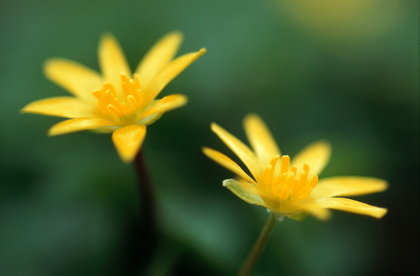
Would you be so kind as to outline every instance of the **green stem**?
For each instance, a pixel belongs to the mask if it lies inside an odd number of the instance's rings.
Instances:
[[[254,266],[261,254],[267,242],[274,227],[276,221],[274,213],[270,213],[269,217],[260,234],[252,249],[249,253],[241,269],[238,274],[238,276],[245,276],[250,275],[251,272]]]

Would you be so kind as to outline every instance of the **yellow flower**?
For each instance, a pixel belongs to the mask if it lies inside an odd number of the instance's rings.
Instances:
[[[187,103],[187,97],[179,94],[173,94],[159,99],[155,99],[166,85],[201,55],[205,53],[205,49],[183,55],[175,59],[173,59],[182,41],[182,34],[178,32],[172,32],[160,39],[144,57],[132,74],[123,52],[116,39],[111,34],[106,34],[101,38],[98,53],[102,75],[82,65],[69,60],[57,58],[47,60],[44,67],[45,74],[51,80],[69,91],[74,97],[56,97],[35,101],[24,107],[21,111],[27,113],[32,113],[70,118],[54,125],[49,131],[49,135],[57,135],[84,130],[94,130],[100,132],[113,132],[112,137],[113,142],[121,159],[126,162],[132,161],[142,145],[146,132],[146,126],[154,122],[165,112],[179,107]]]
[[[203,148],[203,152],[210,158],[236,174],[236,179],[226,179],[222,184],[229,189],[237,196],[248,203],[263,206],[275,214],[277,219],[281,220],[284,216],[297,220],[303,220],[308,214],[324,221],[330,217],[330,208],[380,218],[386,214],[387,209],[373,206],[349,199],[335,196],[351,196],[360,195],[383,191],[387,189],[387,184],[384,180],[367,177],[341,176],[319,180],[318,175],[327,163],[330,155],[330,145],[324,141],[315,142],[304,149],[292,160],[286,155],[281,155],[280,151],[268,128],[258,116],[252,114],[245,117],[244,126],[246,134],[252,149],[215,123],[211,124],[211,128],[219,137],[239,158],[245,165],[251,174],[245,172],[240,166],[227,156],[215,150],[208,148]]]

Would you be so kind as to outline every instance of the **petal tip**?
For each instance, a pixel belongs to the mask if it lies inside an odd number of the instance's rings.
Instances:
[[[244,121],[246,122],[254,120],[258,120],[262,121],[261,117],[257,114],[252,112],[253,113],[249,113],[245,116]]]
[[[136,154],[129,156],[125,156],[119,155],[121,159],[124,163],[131,163],[135,158]]]
[[[105,32],[101,35],[100,40],[102,42],[108,41],[112,40],[115,40],[115,38],[113,34],[109,32]]]
[[[189,99],[188,96],[181,94],[176,94],[177,98],[178,96],[179,103],[179,107],[180,107],[187,104]]]
[[[201,146],[201,150],[205,155],[209,155],[207,154],[212,150],[210,148],[203,146],[202,148]]]
[[[381,192],[387,190],[389,188],[389,184],[386,180],[382,180],[380,187],[378,188],[378,192]]]
[[[132,162],[140,150],[146,134],[146,125],[130,125],[121,128],[114,131],[112,135],[112,140],[117,150],[117,152],[123,162],[128,163]]]
[[[26,106],[22,108],[18,111],[20,114],[29,113],[29,111],[27,109],[28,104],[27,106],[26,104]]]
[[[207,49],[206,48],[202,48],[197,52],[199,56],[200,56],[207,52]]]
[[[54,127],[52,127],[48,130],[47,135],[50,137],[56,136],[61,134],[54,130]]]
[[[326,140],[323,139],[318,141],[315,143],[319,145],[317,146],[323,147],[326,151],[331,152],[332,147],[330,142]]]
[[[65,59],[59,58],[50,58],[46,60],[45,60],[43,64],[43,71],[45,75],[47,78],[48,79],[54,82],[54,75],[58,73],[59,73],[59,68],[61,63],[62,64],[64,60]]]
[[[378,207],[377,213],[374,216],[375,218],[380,219],[385,216],[388,212],[388,209],[386,208],[382,208]]]
[[[44,70],[46,71],[52,66],[56,63],[61,61],[63,59],[57,58],[49,58],[44,61],[43,66]]]
[[[57,127],[60,123],[60,122],[54,125],[48,130],[47,134],[50,138],[51,137],[59,135],[67,133],[65,132],[59,131]]]
[[[175,30],[165,35],[163,38],[168,38],[172,37],[171,38],[179,40],[181,42],[184,38],[184,36],[183,32],[182,32],[178,30]]]
[[[225,181],[224,179],[222,183],[223,187],[228,187],[235,183],[237,181],[233,179],[226,179]]]
[[[211,130],[214,132],[216,132],[220,129],[222,128],[217,124],[218,123],[212,122],[210,126]]]

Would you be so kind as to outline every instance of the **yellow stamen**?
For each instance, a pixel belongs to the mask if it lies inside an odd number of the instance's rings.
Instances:
[[[149,105],[144,100],[144,93],[141,89],[140,81],[137,75],[132,79],[125,75],[121,75],[121,91],[118,91],[110,82],[103,85],[102,89],[97,90],[92,93],[97,99],[99,108],[103,113],[108,115],[118,123],[118,124],[125,125],[136,123],[140,118],[144,110]]]
[[[259,193],[261,197],[271,210],[275,211],[281,209],[282,204],[292,201],[297,201],[305,199],[316,185],[318,181],[318,177],[315,175],[308,179],[310,169],[309,165],[304,164],[302,170],[295,167],[290,167],[290,156],[275,156],[270,162],[263,173],[263,185],[258,186]]]

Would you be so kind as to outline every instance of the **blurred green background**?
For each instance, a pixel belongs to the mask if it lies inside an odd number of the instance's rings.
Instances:
[[[138,194],[132,166],[122,163],[117,156],[109,136],[82,132],[51,138],[46,135],[48,128],[60,118],[18,114],[20,108],[34,100],[68,93],[43,77],[42,64],[48,57],[66,57],[98,70],[97,47],[100,34],[111,31],[119,40],[133,69],[155,40],[173,30],[181,30],[186,36],[179,55],[206,47],[208,52],[171,83],[161,94],[183,93],[189,97],[189,105],[167,114],[150,127],[143,147],[155,186],[161,224],[165,237],[160,250],[145,253],[153,263],[138,275],[234,275],[268,216],[263,208],[246,204],[221,186],[221,181],[233,175],[205,157],[199,149],[205,145],[233,156],[210,130],[209,125],[213,120],[243,140],[242,119],[246,113],[255,112],[262,116],[269,126],[285,154],[293,155],[310,142],[320,139],[329,140],[334,148],[331,162],[321,176],[350,175],[373,176],[389,180],[391,186],[387,192],[357,198],[370,204],[389,208],[389,213],[381,220],[336,211],[331,222],[321,222],[311,218],[304,222],[288,220],[277,224],[264,254],[256,266],[254,275],[414,275],[419,272],[419,237],[418,188],[419,182],[418,1],[343,0],[297,1],[264,0],[194,1],[73,0],[11,1],[0,2],[0,180],[0,275],[121,275],[128,258],[126,245],[131,236],[130,224],[137,215]]]

